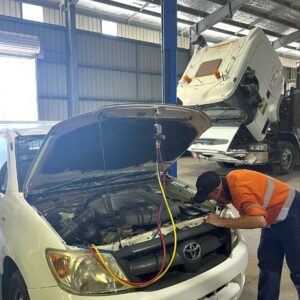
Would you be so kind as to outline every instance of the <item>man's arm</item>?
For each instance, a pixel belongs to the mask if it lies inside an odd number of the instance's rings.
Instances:
[[[209,214],[207,218],[207,223],[209,223],[217,227],[222,227],[236,229],[246,229],[263,228],[267,226],[267,224],[264,216],[244,216],[237,218],[220,218],[218,215],[214,214]]]

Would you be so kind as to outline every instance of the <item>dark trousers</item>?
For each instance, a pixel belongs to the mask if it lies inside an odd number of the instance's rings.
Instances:
[[[258,250],[258,258],[260,271],[258,289],[258,300],[279,300],[280,284],[284,256],[290,271],[290,275],[298,293],[298,299],[300,299],[300,193],[296,192],[295,198],[290,209],[287,217],[284,221],[274,224],[267,228],[262,229],[260,243]]]

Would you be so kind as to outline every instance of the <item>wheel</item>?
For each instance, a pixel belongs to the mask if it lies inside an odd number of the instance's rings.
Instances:
[[[217,164],[223,168],[232,168],[236,165],[234,163],[224,162],[218,162],[220,161],[216,162],[219,163]]]
[[[295,164],[295,150],[294,146],[290,142],[284,141],[278,143],[279,151],[279,158],[278,156],[279,161],[280,162],[272,165],[273,173],[278,175],[282,175],[290,173],[293,169]]]
[[[26,285],[22,276],[20,272],[18,271],[16,271],[12,276],[10,279],[9,284],[8,300],[30,300],[27,289]]]

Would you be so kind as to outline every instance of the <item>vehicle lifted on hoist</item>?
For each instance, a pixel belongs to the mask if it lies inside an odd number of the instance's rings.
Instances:
[[[210,126],[210,121],[204,113],[183,107],[160,105],[118,105],[102,107],[92,112],[74,117],[56,124],[43,123],[19,124],[18,128],[1,130],[0,140],[1,154],[0,167],[1,195],[0,208],[2,221],[0,245],[1,249],[2,298],[10,300],[17,299],[31,300],[88,299],[94,300],[181,299],[236,299],[241,294],[244,283],[244,273],[247,263],[247,249],[238,231],[215,227],[204,222],[208,212],[218,210],[215,204],[208,201],[201,204],[193,203],[195,188],[166,174],[168,169],[196,138]],[[229,207],[219,212],[225,216],[234,217]]]

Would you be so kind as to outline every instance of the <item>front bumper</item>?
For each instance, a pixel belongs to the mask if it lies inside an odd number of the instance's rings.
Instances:
[[[226,162],[235,164],[240,165],[246,164],[247,165],[258,165],[267,163],[269,161],[268,152],[258,152],[240,151],[242,150],[228,152],[216,151],[196,151],[196,150],[192,148],[188,149],[191,151],[194,157],[199,157],[197,158],[203,159],[221,162]]]
[[[39,289],[29,289],[30,300],[102,300],[150,300],[154,299],[159,300],[180,300],[184,299],[191,300],[234,300],[239,298],[243,288],[245,280],[244,274],[248,260],[248,254],[245,242],[241,239],[237,245],[233,250],[229,258],[222,263],[206,272],[180,283],[160,290],[150,292],[138,291],[122,294],[109,295],[85,296],[73,295],[66,292],[57,286],[55,287]]]

